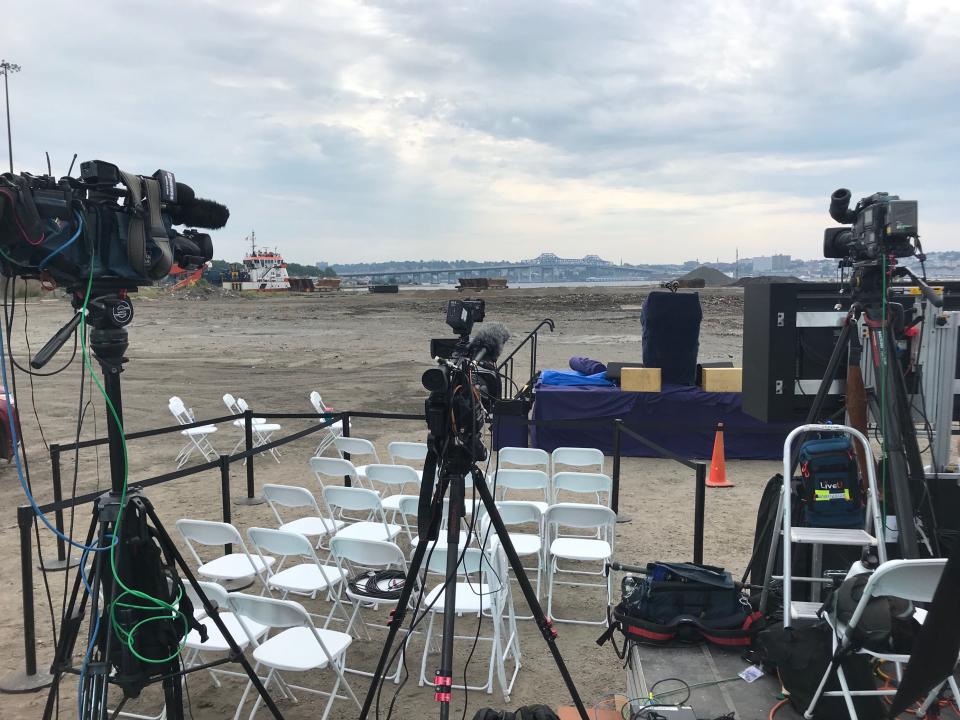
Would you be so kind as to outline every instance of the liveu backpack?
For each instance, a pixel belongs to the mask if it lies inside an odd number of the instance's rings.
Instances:
[[[864,500],[859,478],[857,463],[851,440],[847,437],[823,437],[804,441],[799,450],[798,464],[801,480],[800,492],[803,503],[803,524],[810,527],[835,528],[862,528],[864,523]]]

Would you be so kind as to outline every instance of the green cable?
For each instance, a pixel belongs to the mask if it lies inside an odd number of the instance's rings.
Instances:
[[[893,530],[887,524],[888,469],[889,463],[889,453],[884,432],[886,415],[886,376],[888,364],[888,355],[887,344],[893,342],[892,335],[886,333],[887,327],[887,255],[882,253],[881,258],[882,277],[881,282],[882,289],[881,302],[881,330],[880,337],[885,339],[883,348],[879,348],[880,372],[879,384],[880,398],[880,415],[879,422],[882,454],[881,476],[883,524],[884,530],[889,531]]]
[[[117,569],[116,558],[116,548],[118,543],[112,543],[109,552],[112,574],[116,584],[123,591],[115,596],[110,605],[110,623],[116,634],[135,657],[144,662],[154,664],[163,664],[171,661],[178,656],[184,647],[189,629],[189,623],[184,613],[175,606],[141,591],[130,588],[124,583]],[[139,653],[135,646],[135,634],[144,624],[172,618],[178,615],[183,622],[184,630],[183,636],[175,652],[169,656],[161,659],[149,658]],[[115,537],[120,537],[122,521],[125,509],[129,474],[128,453],[123,426],[118,413],[93,367],[89,352],[85,322],[80,322],[82,355],[83,361],[89,373],[105,401],[109,411],[120,433],[123,452],[123,480],[118,515],[114,531]],[[148,617],[138,622],[128,632],[116,617],[116,607],[123,607],[147,610],[156,610],[159,614]],[[94,268],[94,253],[91,252],[90,269],[84,301],[80,311],[85,320],[92,291]],[[148,606],[134,605],[120,601],[129,596],[146,601]],[[179,603],[180,594],[173,602]]]

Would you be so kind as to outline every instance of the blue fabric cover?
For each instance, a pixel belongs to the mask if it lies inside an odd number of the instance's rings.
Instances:
[[[651,292],[644,301],[641,319],[643,326],[642,341],[643,349],[642,356],[644,367],[661,369],[661,379],[664,384],[695,385],[696,380],[696,368],[699,345],[699,335],[702,313],[698,293]]]
[[[695,386],[664,385],[660,393],[635,393],[607,387],[563,387],[539,385],[533,411],[533,420],[559,420],[582,419],[582,423],[554,427],[531,426],[531,446],[550,451],[563,446],[593,447],[612,455],[613,445],[612,419],[622,418],[628,428],[683,457],[710,459],[717,425],[721,420],[725,425],[725,450],[727,459],[781,459],[784,439],[793,426],[788,423],[766,424],[741,412],[741,393],[707,392]],[[623,455],[645,457],[655,456],[654,452],[627,435],[622,434]]]
[[[605,378],[605,370],[591,375],[587,375],[571,370],[542,370],[538,384],[548,386],[588,386],[615,387],[614,383]]]
[[[570,358],[569,363],[570,368],[575,371],[587,375],[593,375],[606,372],[607,368],[605,364],[599,361],[582,356],[575,356]]]

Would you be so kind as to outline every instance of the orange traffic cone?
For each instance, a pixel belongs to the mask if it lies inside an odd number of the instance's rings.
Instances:
[[[710,472],[706,482],[707,487],[721,488],[734,487],[734,485],[726,480],[725,458],[723,434],[723,423],[719,422],[717,428],[713,452]]]

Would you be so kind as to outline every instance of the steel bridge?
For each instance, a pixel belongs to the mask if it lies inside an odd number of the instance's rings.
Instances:
[[[400,283],[417,282],[424,284],[455,284],[459,278],[484,277],[501,277],[514,282],[540,282],[559,281],[567,278],[576,279],[585,271],[593,271],[596,277],[622,278],[628,276],[640,279],[647,279],[653,276],[653,271],[642,268],[585,262],[581,263],[567,261],[562,263],[550,264],[534,262],[480,266],[465,268],[422,268],[407,270],[366,271],[358,272],[338,272],[338,277],[345,279],[367,279],[371,281],[393,279]],[[578,277],[569,277],[574,274]]]

